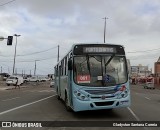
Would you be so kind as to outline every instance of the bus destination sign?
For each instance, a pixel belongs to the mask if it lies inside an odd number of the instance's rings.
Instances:
[[[116,48],[110,47],[84,47],[83,49],[83,53],[116,53]]]

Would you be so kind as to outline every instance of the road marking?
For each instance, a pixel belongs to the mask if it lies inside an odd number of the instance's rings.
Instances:
[[[146,97],[145,96],[146,99],[151,100],[150,98]]]
[[[42,90],[37,92],[50,92],[54,91],[55,92],[54,90]]]
[[[127,108],[131,113],[137,121],[141,121],[140,120],[136,114],[130,109],[132,108],[127,107]],[[142,127],[145,129],[143,130],[150,130],[146,127]]]
[[[16,98],[6,99],[1,101],[6,101],[13,100],[21,97],[14,97]]]
[[[37,91],[40,92],[52,92],[52,90],[40,90],[42,91]]]
[[[132,110],[128,107],[127,108],[131,113],[137,121],[141,121],[140,120]]]
[[[57,95],[53,95],[48,97],[32,102],[27,104],[22,105],[18,107],[13,108],[2,112],[0,112],[0,115],[2,115],[10,112],[24,107],[37,103],[45,100],[53,97]]]

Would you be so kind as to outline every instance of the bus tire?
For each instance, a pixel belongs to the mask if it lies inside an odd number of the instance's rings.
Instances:
[[[60,96],[58,95],[57,94],[57,99],[60,100]]]
[[[68,104],[68,98],[66,92],[65,95],[65,106],[67,111],[70,112],[71,112],[71,109]]]

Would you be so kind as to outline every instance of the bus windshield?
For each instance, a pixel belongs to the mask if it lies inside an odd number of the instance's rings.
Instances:
[[[126,61],[124,56],[113,56],[115,55],[110,56],[106,55],[102,56],[97,55],[99,56],[85,55],[87,56],[75,56],[74,59],[74,80],[76,84],[85,86],[98,87],[104,87],[111,86],[124,83],[127,82],[127,76],[126,65]]]

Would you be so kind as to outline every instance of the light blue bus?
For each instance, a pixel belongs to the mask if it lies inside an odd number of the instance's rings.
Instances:
[[[122,45],[106,44],[75,44],[63,59],[54,67],[55,71],[55,86],[57,94],[57,98],[64,100],[67,111],[72,110],[76,112],[80,111],[93,110],[106,109],[110,109],[122,107],[126,107],[130,106],[130,90],[128,72],[127,63],[125,55],[124,47]]]

